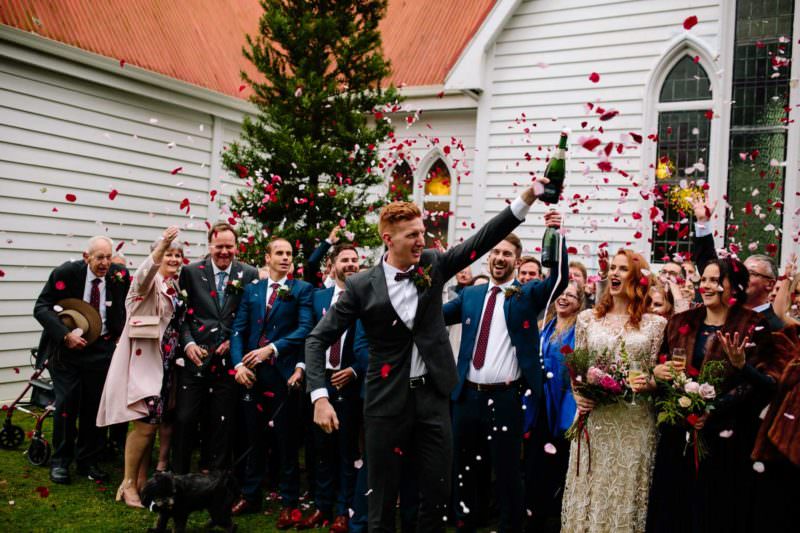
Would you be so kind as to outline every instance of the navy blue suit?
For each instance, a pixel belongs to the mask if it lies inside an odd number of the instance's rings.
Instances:
[[[479,494],[486,495],[486,491],[482,489],[476,475],[489,457],[496,473],[495,499],[500,508],[500,532],[521,531],[523,518],[523,496],[520,458],[522,446],[523,420],[521,393],[528,389],[533,398],[541,398],[543,394],[543,366],[539,358],[539,332],[535,318],[546,305],[551,292],[555,289],[554,299],[566,286],[568,279],[568,263],[565,246],[561,264],[561,282],[556,286],[557,273],[554,269],[545,281],[533,281],[523,285],[515,280],[511,285],[514,294],[504,298],[503,309],[507,329],[522,377],[521,383],[494,384],[488,389],[482,389],[466,382],[478,337],[487,294],[492,284],[465,287],[456,298],[443,306],[446,324],[461,322],[462,328],[461,342],[457,364],[458,382],[452,394],[453,403],[453,434],[455,458],[455,475],[459,482],[455,484],[455,512],[460,531],[474,531],[478,525],[475,521],[480,501]],[[491,329],[502,326],[493,322]],[[491,357],[491,346],[486,357]]]
[[[331,385],[330,374],[334,371],[326,371],[326,382],[329,398],[339,421],[339,430],[329,434],[324,432],[319,426],[314,425],[313,431],[316,463],[316,476],[315,501],[317,508],[327,516],[346,516],[353,503],[356,475],[355,463],[359,456],[358,443],[361,418],[362,403],[360,392],[368,362],[368,345],[361,321],[357,322],[347,330],[341,349],[340,369],[352,368],[356,375],[355,379],[339,390]],[[315,291],[313,298],[313,316],[316,324],[330,309],[335,287]],[[338,486],[338,491],[334,500],[334,491]]]
[[[312,298],[313,286],[301,280],[287,280],[286,285],[290,291],[286,297],[276,296],[268,316],[266,308],[267,286],[272,282],[267,279],[246,287],[234,321],[231,342],[231,357],[234,367],[242,361],[243,355],[257,348],[262,335],[277,348],[277,358],[255,365],[256,384],[244,392],[242,407],[247,446],[252,448],[247,457],[240,478],[244,498],[257,508],[260,503],[261,486],[266,467],[266,428],[271,420],[281,469],[279,487],[283,507],[297,507],[299,495],[298,436],[295,424],[298,404],[290,398],[287,381],[303,358],[303,342],[313,326]]]

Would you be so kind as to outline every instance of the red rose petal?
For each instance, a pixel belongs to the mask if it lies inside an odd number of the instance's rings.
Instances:
[[[390,372],[392,367],[387,363],[385,363],[381,368],[381,369],[380,373],[382,378],[387,378]]]
[[[692,16],[688,17],[684,20],[683,25],[683,26],[685,30],[689,30],[693,27],[698,23],[698,19],[697,16]]]
[[[634,141],[639,144],[641,144],[643,140],[642,135],[633,132],[629,132],[629,134]]]
[[[298,522],[303,519],[302,518],[302,512],[298,509],[293,509],[291,512],[291,517],[293,521]]]
[[[680,335],[684,336],[688,334],[690,327],[689,329],[689,325],[683,325],[678,328]]]
[[[705,117],[706,119],[711,120],[714,118],[714,114],[713,110],[709,110],[705,111]]]
[[[530,324],[529,320],[524,320],[522,326],[523,324],[523,329],[528,329],[530,328]]]
[[[117,196],[118,195],[118,191],[116,189],[112,189],[108,195],[109,199],[113,201]]]
[[[174,168],[171,172],[172,175],[175,175],[183,170],[182,167],[176,167],[178,168]]]
[[[697,422],[699,418],[696,414],[693,413],[689,415],[686,418],[687,423],[692,426]]]
[[[566,355],[570,354],[574,351],[570,345],[566,344],[565,344],[561,346],[560,352],[561,354]]]
[[[71,202],[75,202],[77,199],[76,195],[71,193],[67,193],[65,196],[66,201]]]
[[[121,68],[125,68],[124,67],[126,63],[126,60],[124,59],[120,59],[119,64]]]
[[[403,452],[401,448],[397,447],[395,447],[393,451],[395,453],[398,455],[402,456],[403,454]]]
[[[599,146],[602,142],[600,139],[594,138],[593,137],[588,139],[583,142],[582,147],[589,151],[592,151]]]
[[[598,83],[600,80],[600,75],[596,72],[592,72],[589,76],[589,80],[594,83]]]
[[[64,282],[59,280],[55,284],[55,288],[58,290],[64,290],[65,288],[65,284]]]
[[[1,268],[0,271],[0,278],[5,277],[5,273]]]
[[[136,348],[135,354],[136,356],[140,356],[142,352],[142,351],[139,347],[137,350]]]
[[[613,110],[613,109],[604,113],[600,116],[600,120],[603,121],[607,121],[613,118],[619,114],[619,110]]]
[[[213,202],[215,199],[216,194],[217,196],[217,190],[211,190],[209,193],[210,197],[210,201]]]

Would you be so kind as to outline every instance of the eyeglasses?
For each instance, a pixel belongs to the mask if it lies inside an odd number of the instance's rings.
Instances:
[[[577,302],[579,302],[580,301],[578,297],[574,295],[565,293],[563,293],[558,297],[561,298],[570,298]]]
[[[776,279],[772,276],[769,276],[755,271],[753,270],[748,270],[750,276],[754,276],[763,278],[770,281],[774,281]]]

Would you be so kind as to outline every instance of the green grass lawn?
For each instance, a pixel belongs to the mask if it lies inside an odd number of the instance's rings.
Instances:
[[[155,525],[157,515],[141,509],[132,509],[113,499],[123,476],[122,459],[101,464],[112,477],[108,484],[98,484],[76,474],[73,466],[72,471],[72,485],[60,485],[49,481],[49,465],[40,467],[31,465],[24,454],[29,442],[28,438],[17,450],[0,450],[0,531],[11,532],[111,532],[144,531]],[[263,532],[276,531],[275,524],[280,508],[276,500],[266,504],[262,513],[246,515],[234,518],[240,532]],[[206,511],[191,514],[187,530],[193,532],[205,531],[204,526],[209,516]],[[27,434],[34,426],[34,419],[25,413],[15,412],[13,419],[14,424],[21,426]],[[43,430],[48,439],[51,435],[51,426],[49,418]],[[6,417],[3,410],[1,421]],[[327,528],[316,530],[327,532]]]
[[[58,531],[103,532],[144,531],[155,525],[156,515],[145,510],[127,508],[123,503],[114,501],[116,490],[122,479],[122,460],[104,463],[103,467],[112,477],[108,485],[98,484],[78,476],[72,468],[72,485],[60,485],[49,481],[49,467],[32,466],[23,453],[28,444],[28,439],[16,450],[0,450],[0,531],[13,532],[51,532]],[[274,503],[265,507],[265,514],[253,514],[234,518],[240,531],[273,531],[279,507]],[[203,531],[208,516],[206,512],[196,512],[190,516],[188,531]],[[21,412],[15,412],[12,420],[27,432],[33,429],[33,418]],[[50,436],[50,425],[45,423],[45,435]]]

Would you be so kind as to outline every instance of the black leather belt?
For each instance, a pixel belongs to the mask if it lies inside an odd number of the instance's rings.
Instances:
[[[409,379],[409,388],[412,389],[420,388],[426,385],[430,381],[426,374],[421,376],[415,377]]]
[[[509,382],[486,384],[482,384],[476,383],[466,380],[465,383],[466,386],[471,388],[480,392],[486,392],[507,390],[518,387],[518,380],[513,381]]]

